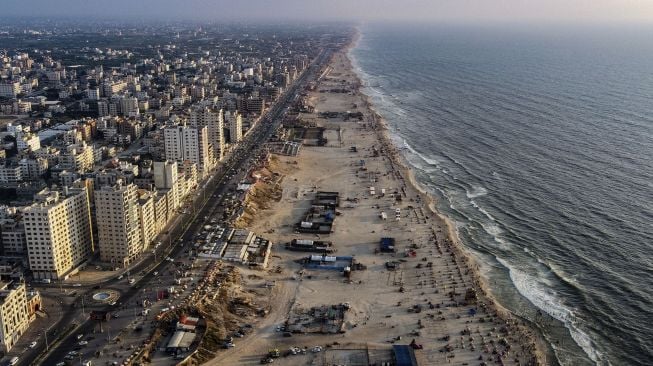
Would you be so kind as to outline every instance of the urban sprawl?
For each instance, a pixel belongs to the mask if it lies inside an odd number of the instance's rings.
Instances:
[[[358,37],[355,28],[345,25],[160,24],[118,24],[45,20],[17,21],[0,25],[0,252],[0,363],[11,365],[240,365],[278,362],[285,365],[379,365],[488,364],[535,365],[542,359],[541,346],[528,324],[495,305],[472,259],[459,245],[448,220],[432,210],[429,197],[415,185],[401,154],[388,137],[383,120],[371,107],[347,53]]]

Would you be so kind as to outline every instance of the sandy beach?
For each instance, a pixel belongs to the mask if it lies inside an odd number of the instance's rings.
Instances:
[[[346,49],[335,54],[328,70],[307,98],[315,111],[298,115],[300,120],[325,129],[326,146],[302,146],[297,156],[273,156],[269,169],[281,175],[282,197],[253,218],[250,229],[276,243],[268,268],[282,268],[281,274],[270,270],[264,275],[276,285],[269,291],[270,313],[255,325],[255,330],[233,348],[220,353],[208,365],[256,365],[270,349],[309,348],[308,352],[283,358],[276,362],[285,365],[365,365],[386,362],[393,344],[408,344],[413,340],[424,348],[414,350],[420,365],[479,365],[486,364],[525,365],[544,364],[536,338],[524,323],[496,305],[486,288],[474,262],[459,242],[450,223],[435,211],[430,197],[419,188],[400,153],[390,141],[385,125],[360,90],[360,82],[353,70]],[[343,332],[332,334],[307,333],[284,337],[279,330],[292,314],[314,307],[345,304],[349,307],[342,322]],[[335,270],[303,268],[297,261],[312,254],[285,250],[283,245],[294,239],[322,240],[332,242],[337,256],[352,257],[366,269],[354,270],[350,278]],[[317,191],[339,192],[340,202],[331,234],[298,234],[294,227],[309,209]],[[395,253],[380,253],[378,244],[383,237],[395,238]],[[336,118],[324,118],[319,112],[339,112]],[[362,112],[362,118],[342,118],[347,113]],[[318,353],[309,351],[316,346],[322,347]]]

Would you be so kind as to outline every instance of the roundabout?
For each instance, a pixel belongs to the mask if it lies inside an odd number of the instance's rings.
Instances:
[[[97,302],[104,303],[109,303],[114,302],[119,298],[119,294],[117,291],[113,290],[100,290],[92,295],[92,299]]]

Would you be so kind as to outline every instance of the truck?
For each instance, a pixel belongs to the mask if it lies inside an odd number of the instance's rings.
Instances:
[[[386,213],[382,211],[380,214],[380,218],[383,220],[387,220],[387,215]]]

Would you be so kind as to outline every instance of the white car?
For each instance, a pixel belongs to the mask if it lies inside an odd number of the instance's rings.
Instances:
[[[78,283],[77,283],[72,286],[74,287],[82,287],[82,284]]]
[[[29,346],[30,348],[34,348],[37,344],[37,343],[38,342],[35,341],[31,342]]]
[[[82,346],[88,345],[88,341],[84,340],[83,340],[78,343],[81,347]]]

